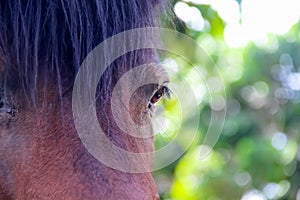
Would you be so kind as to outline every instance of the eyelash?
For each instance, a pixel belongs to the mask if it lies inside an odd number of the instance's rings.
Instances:
[[[170,94],[171,92],[169,88],[165,86],[163,86],[161,87],[155,91],[155,92],[152,96],[148,105],[148,108],[151,109],[153,105],[154,106],[157,103],[165,96],[168,98],[170,97]]]

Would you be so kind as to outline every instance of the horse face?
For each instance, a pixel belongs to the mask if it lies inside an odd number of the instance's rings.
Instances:
[[[152,17],[149,12],[157,2],[142,3],[134,0],[124,3],[118,3],[113,0],[102,2],[78,1],[70,3],[59,1],[50,3],[29,3],[15,2],[1,3],[0,9],[4,19],[8,19],[0,27],[1,42],[0,70],[0,199],[153,199],[158,199],[155,183],[152,177],[150,169],[153,161],[151,156],[136,160],[114,152],[106,151],[99,152],[105,160],[110,161],[117,157],[124,165],[145,166],[147,170],[135,172],[114,167],[97,158],[85,144],[79,134],[74,121],[72,102],[73,86],[78,69],[77,68],[91,48],[106,38],[124,30],[134,27],[151,25]],[[132,91],[130,84],[122,84],[118,91],[126,96],[129,103],[125,114],[122,109],[123,95],[114,98],[114,89],[118,83],[134,66],[157,62],[157,58],[152,50],[147,50],[123,56],[120,60],[112,64],[101,78],[95,94],[95,107],[97,120],[110,144],[126,152],[137,153],[150,153],[154,151],[153,144],[153,131],[151,125],[151,115],[154,103],[158,101],[163,94],[163,89],[168,81],[165,71],[160,66],[143,68],[139,73],[139,78],[152,77],[155,84],[147,84],[141,85]],[[132,127],[126,123],[127,129],[119,125],[129,116],[138,127],[147,126],[142,131],[135,134],[131,133]],[[78,18],[70,19],[77,14]]]

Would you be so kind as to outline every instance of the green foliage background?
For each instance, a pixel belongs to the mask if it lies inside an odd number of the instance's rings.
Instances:
[[[299,38],[300,24],[295,24],[285,36],[267,35],[271,45],[263,47],[258,46],[253,42],[242,48],[231,48],[224,42],[224,31],[225,23],[209,5],[188,4],[197,8],[210,25],[210,29],[200,32],[187,28],[183,22],[175,21],[175,25],[177,30],[191,37],[203,47],[219,68],[226,90],[227,113],[226,120],[220,139],[210,155],[204,160],[198,159],[199,150],[207,129],[211,110],[208,97],[204,96],[202,102],[199,106],[200,114],[200,121],[198,134],[193,143],[180,159],[165,168],[154,173],[160,194],[162,199],[187,200],[223,200],[246,199],[246,194],[254,194],[262,199],[284,199],[299,200],[300,176],[300,91],[291,87],[286,80],[289,74],[299,73],[300,61],[300,42]],[[193,80],[190,71],[193,66],[174,55],[168,55],[177,65],[181,74],[191,81],[192,87],[199,87],[207,80]],[[191,109],[191,119],[181,122],[182,132],[175,138],[179,150],[189,138],[189,125],[193,120],[193,113]],[[176,128],[176,117],[180,115],[180,110],[175,100],[164,100],[167,116],[172,119]],[[176,130],[171,128],[155,137],[156,148],[160,148],[174,138]],[[178,37],[173,44],[187,51],[197,59],[197,53],[189,49]],[[210,74],[212,67],[202,62],[201,66],[206,74]],[[278,142],[284,146],[275,148]],[[176,78],[171,81],[179,82]]]

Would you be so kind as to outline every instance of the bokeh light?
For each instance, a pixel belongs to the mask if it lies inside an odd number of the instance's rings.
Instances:
[[[269,200],[274,199],[300,200],[300,84],[300,4],[295,0],[174,0],[174,11],[180,22],[174,24],[178,31],[186,34],[196,41],[207,53],[218,68],[221,78],[215,76],[216,67],[201,55],[201,51],[191,48],[179,38],[172,38],[173,45],[189,53],[195,66],[180,58],[171,54],[163,58],[165,64],[184,77],[186,81],[191,87],[196,98],[200,114],[199,130],[196,139],[185,154],[173,164],[161,171],[155,174],[162,200],[213,200],[228,199],[251,200]],[[220,137],[211,154],[204,160],[199,159],[199,149],[211,147],[202,146],[211,117],[211,113],[227,108],[226,120]],[[177,141],[179,150],[190,136],[189,125],[193,123],[195,106],[186,107],[191,116],[188,120],[181,122],[183,128]],[[217,95],[222,90],[221,83],[225,84],[226,98]],[[177,111],[167,111],[167,115],[171,118],[177,115]],[[172,135],[172,123],[165,131],[167,135]],[[166,101],[167,110],[173,106]],[[197,76],[194,67],[202,76]],[[177,84],[180,80],[173,79]],[[162,139],[168,140],[167,136]]]

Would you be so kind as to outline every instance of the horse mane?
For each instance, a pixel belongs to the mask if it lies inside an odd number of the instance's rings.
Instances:
[[[154,12],[155,8],[162,5],[162,0],[40,0],[36,1],[18,0],[0,1],[0,89],[7,88],[13,91],[21,89],[32,102],[36,99],[37,84],[40,79],[45,83],[49,82],[50,77],[56,80],[60,94],[62,94],[64,87],[70,87],[83,60],[92,49],[107,38],[123,31],[135,28],[154,26],[156,23],[154,19]],[[126,65],[116,65],[107,69],[105,76],[101,80],[99,84],[104,88],[109,86],[114,76],[118,76],[118,72],[125,70],[120,68]],[[130,56],[127,56],[122,60],[133,64],[137,61],[137,52],[130,52]]]

